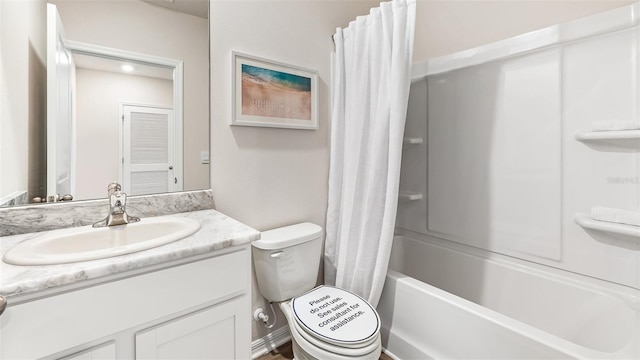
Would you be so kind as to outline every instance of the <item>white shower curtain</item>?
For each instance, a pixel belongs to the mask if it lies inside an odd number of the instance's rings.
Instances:
[[[379,300],[387,270],[395,224],[402,145],[408,98],[415,23],[415,0],[393,0],[371,10],[370,15],[358,17],[344,29],[338,28],[334,36],[335,46],[331,132],[331,149],[325,255],[325,282],[358,293],[376,307]]]

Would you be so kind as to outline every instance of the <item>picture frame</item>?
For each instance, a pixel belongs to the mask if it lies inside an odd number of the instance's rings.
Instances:
[[[275,61],[236,52],[232,52],[232,114],[231,125],[313,130],[318,130],[318,77],[316,71]]]

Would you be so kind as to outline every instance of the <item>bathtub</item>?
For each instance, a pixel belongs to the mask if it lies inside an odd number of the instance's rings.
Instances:
[[[433,238],[421,237],[395,236],[390,267],[378,309],[381,318],[383,345],[389,355],[399,359],[545,359],[549,358],[608,359],[640,359],[640,308],[637,290],[486,252],[473,248]]]

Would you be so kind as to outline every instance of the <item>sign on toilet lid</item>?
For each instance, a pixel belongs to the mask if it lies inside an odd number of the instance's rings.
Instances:
[[[377,334],[380,324],[379,317],[377,313],[366,300],[348,291],[330,286],[321,286],[293,299],[291,303],[292,310],[299,324],[309,333],[318,338],[334,343],[358,343],[366,341]]]

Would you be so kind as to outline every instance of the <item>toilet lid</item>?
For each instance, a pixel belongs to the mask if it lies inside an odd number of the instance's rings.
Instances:
[[[353,344],[365,342],[377,335],[380,325],[379,316],[373,307],[365,300],[359,296],[345,290],[330,286],[320,286],[291,300],[291,307],[296,320],[303,330],[315,337],[334,344]]]

